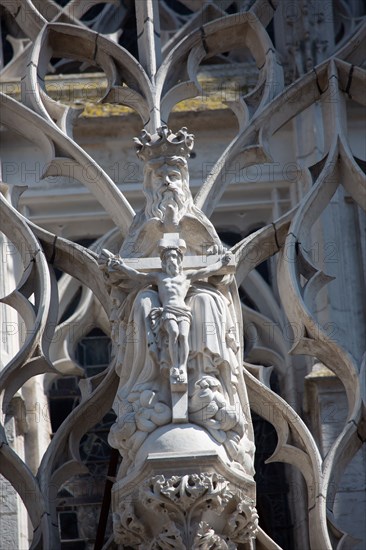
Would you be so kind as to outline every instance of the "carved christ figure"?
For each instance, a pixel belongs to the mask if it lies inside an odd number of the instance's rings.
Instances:
[[[187,364],[189,353],[189,345],[188,340],[191,321],[191,310],[186,304],[185,300],[192,282],[200,280],[217,273],[222,267],[230,262],[232,255],[227,252],[218,262],[202,268],[183,271],[183,252],[181,248],[172,246],[163,248],[160,256],[162,271],[158,272],[143,273],[127,265],[122,259],[112,255],[107,250],[103,250],[98,262],[103,270],[107,267],[110,272],[121,272],[131,279],[148,285],[153,283],[157,286],[159,299],[163,308],[154,308],[159,310],[161,325],[168,335],[168,342],[170,358],[170,376],[178,384],[187,384]]]
[[[230,267],[226,267],[222,244],[213,225],[195,204],[189,188],[188,158],[193,147],[194,137],[184,128],[174,134],[165,126],[152,135],[144,131],[136,141],[138,157],[144,162],[143,190],[146,201],[144,207],[136,214],[117,257],[105,251],[101,257],[114,305],[111,315],[115,352],[115,368],[120,380],[114,403],[117,419],[109,434],[109,443],[120,450],[124,460],[119,472],[120,477],[133,470],[135,462],[155,430],[169,430],[168,426],[177,422],[204,429],[224,451],[231,466],[248,475],[253,476],[254,440],[246,388],[242,372],[241,309],[235,280]],[[182,256],[178,248],[184,248],[186,268],[182,270]],[[216,266],[212,255],[222,256]],[[134,266],[140,270],[130,268],[132,261]]]

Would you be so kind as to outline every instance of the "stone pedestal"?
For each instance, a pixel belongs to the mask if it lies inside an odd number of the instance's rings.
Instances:
[[[192,424],[178,426],[171,424],[155,431],[145,442],[137,455],[134,469],[125,477],[115,483],[112,494],[115,541],[123,547],[128,546],[141,550],[151,548],[183,550],[210,548],[231,549],[251,547],[251,543],[257,532],[258,517],[255,506],[255,484],[252,477],[232,467],[223,447],[217,444],[203,429]]]

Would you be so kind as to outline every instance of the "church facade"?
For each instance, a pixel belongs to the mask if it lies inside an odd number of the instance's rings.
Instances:
[[[365,445],[366,237],[364,7],[362,1],[339,2],[142,0],[98,3],[2,1],[1,138],[1,341],[0,548],[118,548],[361,549],[365,544]]]

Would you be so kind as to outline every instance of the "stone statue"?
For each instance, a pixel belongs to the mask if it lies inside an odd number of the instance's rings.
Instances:
[[[199,208],[195,207],[189,187],[189,176],[187,159],[193,147],[193,135],[188,133],[185,127],[176,134],[172,134],[165,125],[153,136],[144,131],[139,139],[135,138],[138,157],[144,161],[144,185],[143,189],[146,200],[145,206],[135,217],[120,252],[121,257],[157,256],[158,252],[158,242],[163,238],[165,233],[177,232],[187,244],[187,254],[195,254],[199,255],[217,253],[223,250],[221,242],[212,224]]]
[[[225,251],[213,225],[194,204],[189,188],[187,159],[193,146],[193,136],[184,128],[175,134],[163,126],[154,136],[145,132],[136,141],[139,157],[145,162],[144,181],[145,207],[137,214],[117,256],[103,249],[99,260],[111,292],[113,308],[111,318],[113,331],[115,368],[120,380],[114,404],[117,419],[109,434],[109,443],[121,452],[123,459],[114,490],[117,513],[115,532],[131,535],[130,508],[121,504],[125,495],[137,490],[125,486],[126,480],[142,475],[155,455],[156,460],[168,460],[172,454],[176,467],[184,457],[195,456],[183,470],[195,472],[197,456],[213,456],[214,472],[221,470],[239,487],[244,487],[247,515],[240,520],[251,526],[251,534],[256,528],[253,473],[254,441],[247,394],[242,372],[241,309],[234,277],[236,259]],[[243,510],[237,488],[229,488],[226,481],[225,498],[234,500],[229,509]],[[179,539],[181,527],[169,526]],[[155,486],[165,491],[165,481]],[[201,483],[194,472],[193,478]],[[166,478],[166,483],[175,483]]]
[[[190,308],[186,305],[185,301],[189,288],[193,282],[215,274],[225,265],[231,261],[231,254],[227,253],[218,261],[208,266],[183,272],[182,264],[185,245],[184,241],[180,239],[179,246],[165,246],[161,242],[161,271],[157,272],[144,273],[129,266],[120,258],[112,255],[104,248],[98,261],[102,269],[106,269],[110,272],[121,272],[131,279],[148,285],[155,284],[158,289],[158,294],[162,307],[151,310],[150,316],[154,321],[159,320],[160,329],[166,332],[168,336],[168,345],[170,356],[170,371],[171,383],[177,387],[187,384],[187,365],[189,350],[188,336],[192,317]]]

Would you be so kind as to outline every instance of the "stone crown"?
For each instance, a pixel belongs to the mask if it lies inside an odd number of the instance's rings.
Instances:
[[[175,134],[164,124],[162,127],[158,128],[156,134],[151,134],[145,130],[143,130],[140,138],[134,138],[135,146],[136,144],[137,155],[141,160],[146,161],[162,157],[166,157],[179,156],[188,158],[193,148],[194,142],[194,135],[188,133],[187,128],[183,127]]]

